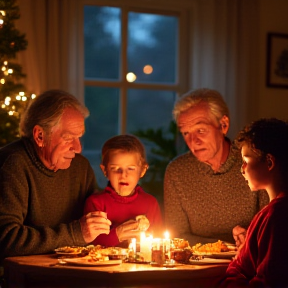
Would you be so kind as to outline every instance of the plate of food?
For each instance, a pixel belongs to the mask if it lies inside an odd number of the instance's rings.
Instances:
[[[195,245],[191,248],[192,254],[198,256],[208,256],[209,258],[224,259],[232,259],[236,254],[236,249],[235,245],[224,242],[220,240],[216,242],[204,244],[199,243]]]
[[[60,247],[54,250],[56,254],[64,256],[78,256],[82,255],[84,256],[88,254],[89,252],[89,251],[86,247],[78,246],[62,246],[64,247]]]
[[[105,266],[118,265],[122,263],[122,260],[105,260],[103,261],[94,259],[89,256],[84,256],[86,257],[72,258],[63,258],[59,259],[59,263],[62,264],[68,264],[80,266]]]

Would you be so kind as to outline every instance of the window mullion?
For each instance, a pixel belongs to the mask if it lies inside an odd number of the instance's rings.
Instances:
[[[122,40],[121,45],[121,49],[120,72],[120,81],[122,85],[121,86],[119,96],[120,97],[119,101],[120,105],[119,110],[119,130],[120,134],[125,134],[127,125],[126,126],[127,120],[127,92],[128,90],[126,78],[127,70],[127,58],[128,36],[128,11],[126,8],[122,8],[121,11],[121,24],[122,22],[121,29],[121,38]]]

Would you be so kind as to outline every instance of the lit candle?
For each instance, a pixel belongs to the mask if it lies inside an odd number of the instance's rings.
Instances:
[[[146,237],[145,232],[141,232],[140,237],[140,252],[144,259],[144,261],[151,262],[151,256],[152,240],[152,236]]]
[[[170,240],[169,236],[170,236],[168,231],[167,230],[164,234],[165,239],[163,241],[164,251],[165,257],[166,259],[170,259]]]

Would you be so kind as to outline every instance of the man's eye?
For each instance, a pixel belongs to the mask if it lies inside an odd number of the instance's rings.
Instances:
[[[135,167],[129,167],[128,170],[133,171],[135,170]]]
[[[204,134],[206,131],[206,129],[202,128],[200,129],[198,129],[198,133],[200,134]]]

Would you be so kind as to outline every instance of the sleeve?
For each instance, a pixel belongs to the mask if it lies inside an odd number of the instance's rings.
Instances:
[[[108,235],[104,234],[100,234],[91,244],[95,245],[99,245],[109,247],[117,246],[120,243],[118,237],[116,233],[116,227],[110,227],[110,232]],[[85,203],[84,210],[84,214],[95,211],[104,211],[105,213],[104,205],[101,205],[101,203],[98,198],[96,194],[94,194],[87,198],[87,199]]]
[[[86,244],[82,236],[80,222],[76,220],[69,223],[62,223],[52,227],[45,225],[34,223],[27,223],[26,218],[32,210],[39,209],[39,207],[30,207],[31,191],[30,171],[25,158],[21,160],[21,155],[13,155],[0,167],[0,260],[9,256],[16,256],[37,254],[50,253],[57,247],[67,245],[84,245]],[[58,209],[57,203],[54,203],[55,209]],[[43,187],[49,183],[43,183]]]
[[[246,283],[246,287],[287,287],[288,279],[287,270],[287,266],[283,261],[283,259],[287,259],[288,255],[287,238],[288,237],[287,224],[288,218],[287,207],[284,210],[271,214],[269,213],[263,220],[257,233],[257,247],[255,247],[256,251],[253,251],[253,242],[249,242],[241,251],[241,252],[237,259],[230,264],[226,273],[226,278],[221,287],[243,287]],[[250,233],[255,233],[252,229]],[[254,271],[254,267],[256,267],[256,271]]]
[[[173,167],[170,162],[165,172],[164,179],[164,219],[166,228],[170,233],[172,238],[179,237],[179,235],[188,234],[190,233],[190,228],[188,220],[185,213],[182,208],[181,201],[181,194],[178,190],[173,179]]]

